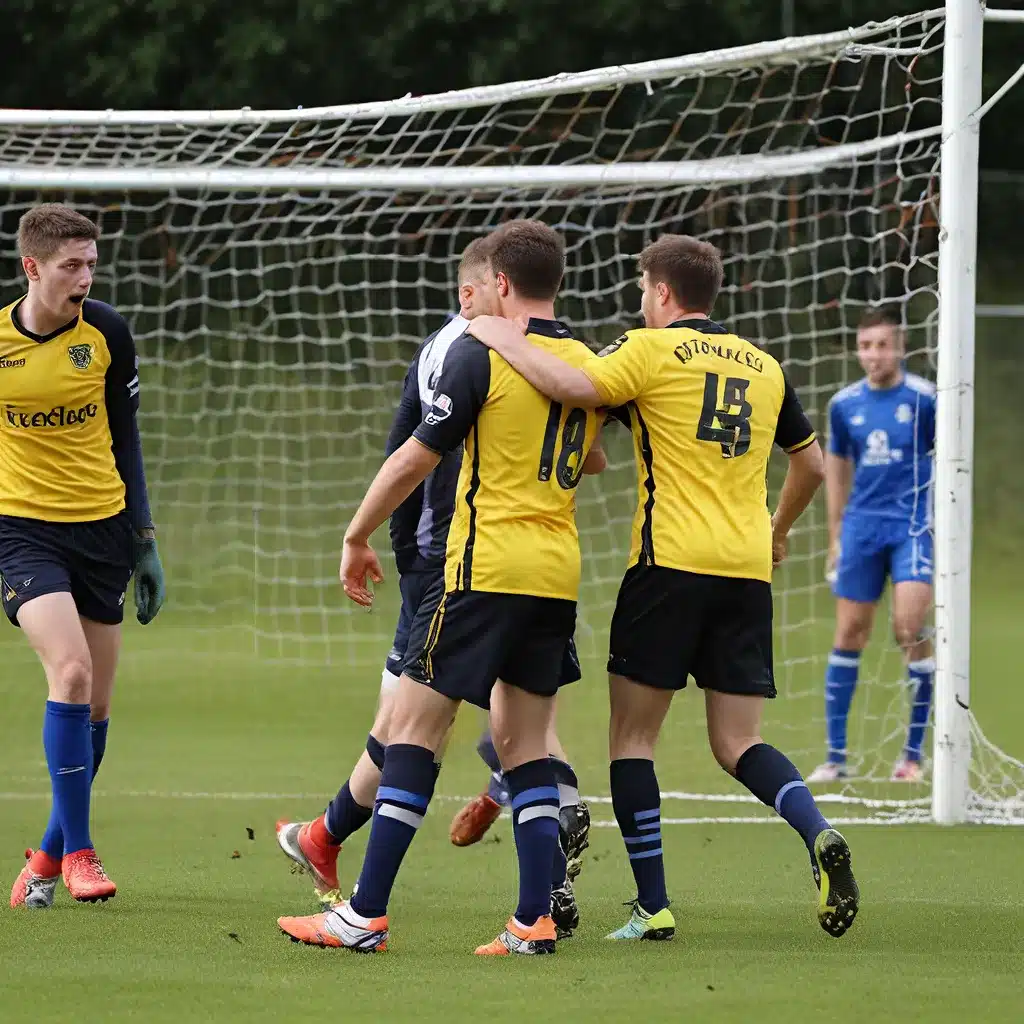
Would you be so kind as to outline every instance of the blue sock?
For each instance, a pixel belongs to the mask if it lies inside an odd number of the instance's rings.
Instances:
[[[478,742],[477,751],[480,757],[491,770],[492,774],[488,784],[488,796],[502,807],[509,805],[509,795],[508,788],[500,762],[489,731],[485,731]]]
[[[905,754],[909,761],[920,762],[925,733],[928,721],[932,697],[935,666],[933,657],[912,662],[908,666],[908,674],[913,687],[913,695]]]
[[[387,747],[383,771],[375,805],[369,839],[360,876],[351,904],[356,913],[369,918],[386,915],[389,898],[403,859],[422,821],[433,792],[436,778],[434,754],[426,748],[408,744],[392,744]]]
[[[809,851],[813,853],[814,841],[820,832],[831,826],[821,814],[800,773],[788,758],[772,746],[763,742],[746,749],[737,762],[735,776],[760,801],[772,808],[801,835]]]
[[[63,856],[64,848],[64,837],[56,807],[54,804],[51,808],[50,818],[40,846],[42,850],[52,857],[58,859]],[[90,729],[92,752],[92,780],[94,780],[103,758],[105,752],[109,723],[109,719],[89,723]]]
[[[835,764],[845,764],[847,752],[847,724],[849,712],[858,678],[860,651],[836,649],[829,655],[825,683],[825,706],[827,725],[828,761]]]
[[[669,905],[665,880],[660,815],[660,791],[652,760],[638,758],[612,760],[610,767],[610,779],[613,810],[623,838],[637,887],[637,896],[640,907],[649,914],[655,914]]]
[[[69,704],[47,700],[44,720],[43,743],[51,779],[53,806],[63,834],[63,849],[49,850],[40,845],[50,856],[58,857],[92,847],[89,828],[92,755],[88,704]]]
[[[505,773],[510,793],[519,870],[519,900],[515,915],[516,920],[529,928],[541,917],[549,915],[552,883],[552,868],[558,843],[558,790],[554,769],[549,757],[525,763]]]
[[[347,780],[326,809],[325,818],[326,829],[335,844],[339,845],[371,819],[374,810],[358,804],[353,797]]]

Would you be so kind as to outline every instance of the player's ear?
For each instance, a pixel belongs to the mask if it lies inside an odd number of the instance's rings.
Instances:
[[[671,299],[671,293],[667,284],[663,282],[658,282],[656,288],[659,301],[662,305],[667,305]]]
[[[507,298],[511,288],[509,280],[503,272],[499,272],[496,276],[496,286],[498,294],[502,298]]]
[[[39,270],[37,258],[30,256],[24,256],[22,259],[22,265],[27,277],[31,281],[35,281],[39,280]]]

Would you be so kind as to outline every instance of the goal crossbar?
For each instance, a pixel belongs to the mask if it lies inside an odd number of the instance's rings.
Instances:
[[[934,9],[914,15],[905,15],[829,33],[773,40],[676,57],[550,76],[539,79],[454,90],[426,96],[407,96],[394,100],[305,108],[266,110],[247,108],[231,110],[72,110],[0,109],[0,125],[130,126],[167,124],[184,127],[206,127],[297,121],[336,120],[361,121],[474,108],[521,99],[537,99],[569,93],[722,72],[752,65],[791,63],[828,54],[891,33],[892,29],[944,17],[943,9]]]

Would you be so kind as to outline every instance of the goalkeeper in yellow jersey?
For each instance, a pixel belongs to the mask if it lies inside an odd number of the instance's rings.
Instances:
[[[60,876],[74,899],[91,903],[114,897],[117,888],[104,871],[90,836],[90,789],[104,752],[113,682],[120,647],[124,600],[132,573],[138,621],[145,624],[153,620],[164,600],[164,581],[151,518],[136,413],[140,389],[134,340],[126,322],[112,307],[88,297],[97,260],[98,227],[88,218],[60,204],[43,204],[28,211],[19,223],[18,242],[29,291],[0,311],[0,595],[8,620],[23,631],[41,661],[48,687],[42,738],[52,786],[52,810],[42,841],[18,875],[11,892],[11,907],[49,908]]]

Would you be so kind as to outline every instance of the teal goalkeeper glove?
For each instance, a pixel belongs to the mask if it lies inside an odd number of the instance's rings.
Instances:
[[[135,565],[134,570],[134,599],[139,623],[145,625],[151,622],[156,616],[163,604],[166,596],[164,574],[155,539],[140,536],[136,534],[134,538]]]

